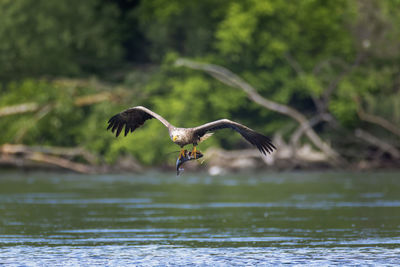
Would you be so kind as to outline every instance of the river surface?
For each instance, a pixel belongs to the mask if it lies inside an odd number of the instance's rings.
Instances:
[[[212,177],[204,173],[185,173],[177,178],[172,171],[164,173],[150,172],[143,174],[109,175],[83,175],[46,172],[0,172],[0,266],[136,266],[195,265],[210,266],[277,265],[286,264],[315,266],[326,265],[400,265],[400,172],[351,173],[347,172],[245,173]]]

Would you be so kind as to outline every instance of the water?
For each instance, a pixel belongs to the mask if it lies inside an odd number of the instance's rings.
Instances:
[[[1,172],[0,177],[0,265],[17,266],[119,266],[140,265],[153,266],[176,265],[206,265],[210,266],[298,264],[315,265],[395,265],[400,263],[400,172],[352,173],[347,172],[253,173],[211,177],[205,174],[187,172],[182,176],[176,177],[173,172],[124,175],[83,175],[36,172]]]

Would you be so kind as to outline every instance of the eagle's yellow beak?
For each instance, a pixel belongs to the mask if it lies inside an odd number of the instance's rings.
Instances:
[[[176,141],[178,137],[176,136],[177,135],[173,136],[173,141],[175,142]]]

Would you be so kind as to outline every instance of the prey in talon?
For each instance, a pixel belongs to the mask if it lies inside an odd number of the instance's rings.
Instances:
[[[180,168],[184,163],[191,160],[195,160],[200,158],[204,156],[203,155],[200,151],[194,151],[182,150],[179,155],[176,164],[177,176],[181,175],[179,174],[185,169],[181,168]]]

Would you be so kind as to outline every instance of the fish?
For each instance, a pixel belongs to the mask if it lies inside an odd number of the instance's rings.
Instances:
[[[176,162],[176,166],[177,176],[179,176],[181,172],[183,172],[184,169],[183,168],[179,168],[186,162],[192,160],[196,160],[203,157],[203,155],[201,152],[197,151],[196,152],[196,158],[195,158],[193,153],[186,150],[184,150],[184,156],[179,156]]]

